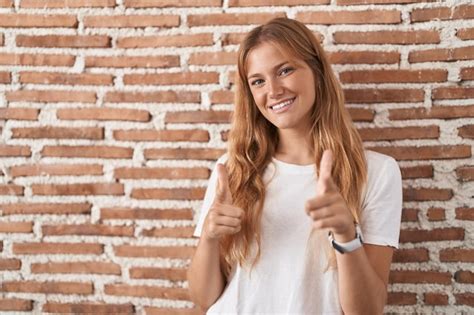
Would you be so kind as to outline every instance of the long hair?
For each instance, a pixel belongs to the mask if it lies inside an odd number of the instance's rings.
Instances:
[[[261,229],[260,224],[265,196],[265,185],[263,179],[263,173],[271,161],[279,141],[277,128],[261,114],[253,98],[247,78],[246,62],[250,52],[261,43],[268,42],[275,44],[292,57],[302,60],[311,68],[315,79],[315,102],[310,113],[311,122],[312,148],[317,174],[323,151],[331,148],[334,158],[332,172],[332,176],[351,212],[355,221],[359,220],[362,195],[367,176],[367,168],[362,141],[345,106],[343,91],[332,70],[324,51],[312,32],[302,23],[286,18],[275,18],[267,23],[257,27],[248,33],[240,45],[238,53],[238,70],[236,77],[235,107],[228,139],[228,159],[226,164],[229,175],[229,184],[235,205],[241,207],[245,213],[241,229],[238,233],[221,239],[221,262],[224,274],[228,275],[232,266],[237,263],[242,266],[249,258],[252,244],[256,244],[256,252],[251,262],[253,267],[260,258]],[[328,256],[328,265],[335,266],[335,251],[327,245],[323,245]],[[329,244],[328,240],[322,244]]]

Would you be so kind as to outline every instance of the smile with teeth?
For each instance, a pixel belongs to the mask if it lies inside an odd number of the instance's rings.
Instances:
[[[272,108],[270,109],[275,110],[279,110],[290,105],[295,99],[296,98],[293,98],[289,100],[278,104],[270,107]]]

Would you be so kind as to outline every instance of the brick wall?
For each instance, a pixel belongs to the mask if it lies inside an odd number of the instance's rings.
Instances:
[[[474,166],[472,155],[474,142],[474,6],[467,1],[363,0],[73,0],[0,0],[0,274],[1,280],[0,311],[124,313],[157,314],[196,313],[186,291],[185,270],[193,251],[193,216],[198,210],[214,160],[224,152],[231,106],[235,53],[244,32],[273,17],[286,15],[306,23],[321,39],[345,89],[348,106],[367,147],[398,159],[404,179],[404,206],[400,249],[394,254],[387,313],[474,312],[472,264],[474,260]]]

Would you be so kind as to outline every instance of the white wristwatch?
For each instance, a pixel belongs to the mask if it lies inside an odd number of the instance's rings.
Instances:
[[[345,243],[341,243],[337,242],[334,238],[334,235],[330,231],[328,237],[331,242],[331,243],[335,250],[342,254],[351,252],[361,247],[362,247],[363,243],[362,233],[358,224],[355,225],[356,231],[355,237],[354,239],[350,241]]]

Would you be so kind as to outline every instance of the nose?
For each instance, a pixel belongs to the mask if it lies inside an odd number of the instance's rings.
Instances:
[[[268,84],[269,89],[268,93],[270,98],[272,99],[276,99],[283,95],[283,88],[279,81],[275,79],[269,81],[269,86]]]

